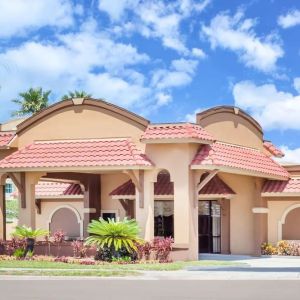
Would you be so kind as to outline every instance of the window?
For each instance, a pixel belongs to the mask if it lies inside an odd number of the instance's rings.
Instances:
[[[106,211],[102,211],[101,216],[104,220],[108,221],[108,219],[112,219],[116,220],[117,218],[117,211],[109,210],[104,210]]]
[[[5,186],[5,193],[10,194],[13,192],[13,188],[11,183],[7,183]]]
[[[174,237],[174,201],[169,200],[161,201],[156,201],[158,200],[154,201],[154,216],[155,214],[154,223],[154,235],[157,236],[170,237]]]

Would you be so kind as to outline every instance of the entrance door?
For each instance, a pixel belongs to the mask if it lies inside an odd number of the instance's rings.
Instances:
[[[215,201],[199,201],[198,229],[198,233],[199,253],[221,253],[221,220],[220,205]]]

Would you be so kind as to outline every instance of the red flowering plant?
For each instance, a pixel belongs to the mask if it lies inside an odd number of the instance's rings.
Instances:
[[[78,257],[82,258],[86,257],[87,253],[87,248],[84,244],[84,242],[79,240],[76,240],[72,242],[71,245],[73,249],[73,255],[74,257]]]
[[[64,240],[65,236],[65,232],[62,230],[58,230],[54,232],[52,236],[54,243],[58,244],[57,245],[57,256],[59,256],[61,248],[61,246]]]
[[[169,257],[172,250],[172,243],[174,243],[174,239],[170,237],[155,237],[152,241],[152,248],[155,256],[155,260],[157,260],[161,263],[163,263],[170,262],[170,261]]]

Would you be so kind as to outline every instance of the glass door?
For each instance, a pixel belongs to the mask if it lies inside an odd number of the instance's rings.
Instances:
[[[199,201],[198,229],[199,253],[221,253],[221,210],[220,206],[217,201]]]

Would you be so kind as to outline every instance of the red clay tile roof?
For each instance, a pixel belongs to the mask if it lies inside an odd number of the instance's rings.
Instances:
[[[35,187],[35,194],[36,198],[42,198],[51,197],[56,196],[54,197],[65,196],[72,196],[83,195],[83,193],[79,184],[72,183],[56,182],[52,182],[40,181]]]
[[[113,166],[132,167],[148,167],[153,165],[150,160],[136,148],[135,144],[130,139],[124,138],[117,138],[114,139],[80,140],[54,141],[50,141],[36,142],[12,154],[1,161],[0,162],[0,169],[6,168],[11,169],[34,168],[47,168],[70,167],[109,167]]]
[[[195,168],[198,166],[216,167],[223,167],[232,169],[236,169],[236,171],[242,171],[253,172],[263,177],[270,178],[278,177],[289,178],[289,173],[282,167],[265,154],[258,150],[241,146],[219,142],[216,142],[210,145],[202,145],[190,165]]]
[[[216,175],[200,190],[199,194],[202,195],[234,195],[235,193],[224,181],[220,179],[221,178],[217,175]]]
[[[269,141],[264,141],[263,146],[264,144],[265,149],[269,151],[272,155],[276,157],[281,158],[285,156],[285,154],[271,142]]]
[[[264,187],[263,185],[262,193],[300,193],[300,178],[291,178],[287,181],[273,180],[269,180],[265,182]]]
[[[149,124],[141,138],[142,141],[152,140],[171,139],[194,139],[202,141],[207,141],[211,142],[215,140],[212,135],[205,130],[200,125],[188,123],[179,123],[175,124]]]
[[[199,193],[201,195],[231,195],[235,194],[229,186],[225,183],[216,175]],[[154,183],[154,192],[155,196],[168,195],[174,195],[174,186],[173,182],[170,182],[170,178],[168,174],[163,173],[158,175],[157,183]],[[135,187],[132,181],[129,180],[112,191],[109,195],[112,196],[135,196]]]
[[[15,133],[13,132],[0,132],[0,148],[3,147],[7,146],[11,140],[12,140],[15,135]]]

